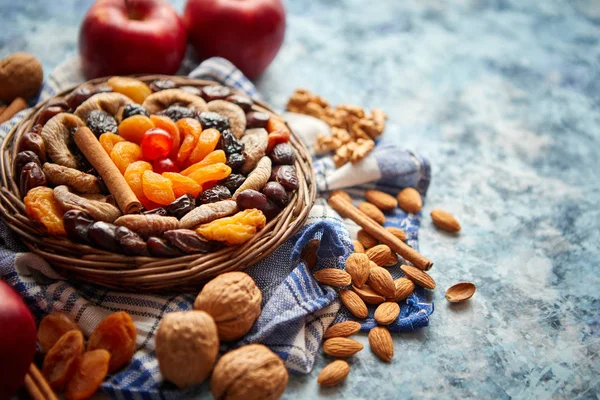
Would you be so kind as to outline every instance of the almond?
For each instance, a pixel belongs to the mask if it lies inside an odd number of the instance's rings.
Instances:
[[[475,284],[468,282],[462,282],[457,284],[456,284],[449,288],[446,292],[445,296],[448,301],[452,303],[462,302],[472,297],[476,290]]]
[[[440,209],[436,209],[431,212],[431,217],[435,225],[439,228],[445,231],[453,233],[460,231],[461,227],[458,221],[449,213]]]
[[[391,361],[394,353],[393,341],[390,333],[386,328],[381,326],[378,326],[371,329],[368,335],[369,342],[371,350],[375,354],[381,359],[385,361]]]
[[[407,237],[405,232],[402,229],[394,227],[387,227],[386,230],[387,230],[400,240],[402,241],[406,241]]]
[[[355,321],[347,321],[330,326],[325,332],[323,338],[326,339],[334,337],[346,337],[350,336],[359,332],[361,327],[361,324]]]
[[[402,190],[397,196],[398,203],[399,207],[408,213],[418,213],[422,208],[422,200],[419,192],[413,188],[409,187]]]
[[[414,289],[414,283],[410,280],[406,278],[399,278],[394,281],[396,291],[394,296],[387,300],[396,302],[404,300],[413,293]]]
[[[358,205],[358,209],[368,216],[368,217],[372,219],[381,225],[385,224],[385,216],[381,210],[374,205],[368,202],[363,202]]]
[[[362,287],[366,282],[369,276],[370,272],[370,262],[369,258],[367,254],[361,253],[353,253],[347,258],[346,263],[345,269],[347,273],[351,276],[353,286],[358,287]]]
[[[355,340],[349,338],[341,337],[336,337],[325,340],[323,344],[323,350],[325,354],[335,357],[349,357],[363,349],[363,345]]]
[[[336,360],[324,367],[322,371],[319,373],[317,381],[318,381],[319,385],[326,387],[336,386],[344,380],[350,372],[350,368],[347,362],[343,360]]]
[[[399,261],[398,256],[395,252],[391,251],[390,256],[386,262],[381,266],[386,267],[391,267],[396,265]]]
[[[370,269],[374,268],[379,267],[378,265],[371,260],[369,260]]]
[[[383,266],[387,262],[388,262],[392,254],[391,250],[387,245],[381,244],[382,245],[377,245],[365,251],[368,258],[379,266]]]
[[[317,271],[313,274],[316,280],[326,285],[334,287],[342,287],[349,286],[351,282],[351,276],[345,271],[339,269],[333,268],[325,268]]]
[[[357,240],[363,245],[364,249],[367,249],[375,246],[379,244],[379,241],[366,232],[362,229],[360,229],[357,233]]]
[[[352,314],[358,318],[363,319],[368,316],[368,311],[367,307],[365,303],[355,292],[348,290],[340,290],[339,295],[341,301],[344,305]]]
[[[365,253],[365,250],[362,244],[357,240],[353,241],[354,252],[357,253]]]
[[[365,193],[365,199],[369,202],[373,204],[381,210],[386,211],[396,208],[398,204],[396,199],[392,196],[388,194],[381,191],[375,190],[367,190]]]
[[[310,241],[304,248],[301,254],[301,259],[305,260],[308,268],[312,271],[316,267],[317,263],[317,251],[320,244],[320,240],[314,239]]]
[[[350,196],[346,191],[342,190],[332,190],[334,191],[330,192],[329,197],[330,198],[336,195],[338,195],[345,199],[347,201],[351,203],[352,201],[351,197]]]
[[[385,302],[385,298],[377,293],[368,285],[365,285],[361,288],[353,287],[353,291],[367,304],[372,304],[376,305]]]
[[[372,289],[376,292],[384,297],[393,297],[395,294],[395,286],[391,274],[385,269],[381,267],[374,267],[376,268],[371,268],[369,277],[368,282]]]
[[[374,314],[374,318],[377,323],[381,325],[389,325],[393,323],[398,317],[400,312],[400,307],[397,303],[393,302],[384,302],[377,307]]]
[[[402,265],[401,269],[407,277],[407,278],[411,280],[416,284],[425,288],[434,289],[436,285],[435,282],[430,275],[423,271],[415,267],[406,265]]]

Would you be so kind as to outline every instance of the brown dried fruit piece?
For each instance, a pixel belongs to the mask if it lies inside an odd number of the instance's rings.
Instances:
[[[445,231],[453,233],[460,231],[461,227],[458,221],[449,213],[440,209],[436,209],[431,212],[431,217],[435,225],[439,228]]]
[[[75,372],[77,367],[77,359],[83,353],[84,347],[84,339],[80,330],[73,330],[64,334],[48,352],[45,357],[42,368],[42,372],[51,387],[56,390],[61,390],[71,378]]]
[[[368,202],[362,202],[358,207],[359,211],[360,210],[369,217],[381,225],[385,224],[385,216],[381,210],[374,205]]]
[[[44,351],[49,351],[64,334],[72,330],[76,330],[80,331],[80,329],[72,318],[68,314],[61,312],[55,312],[44,317],[39,324],[37,335],[38,340]]]
[[[339,295],[340,299],[342,303],[352,314],[358,318],[363,319],[368,316],[368,310],[366,305],[362,299],[354,292],[350,290],[340,290]]]
[[[351,277],[353,286],[361,288],[366,282],[369,276],[370,271],[369,258],[367,254],[361,253],[353,253],[347,258],[345,267],[346,271]]]
[[[206,284],[194,301],[194,309],[205,311],[213,317],[217,325],[219,337],[222,341],[229,341],[241,338],[252,328],[261,311],[262,294],[252,278],[244,272],[229,272],[220,275]]]
[[[78,161],[68,148],[71,138],[70,131],[74,129],[85,125],[84,121],[75,115],[66,113],[60,113],[50,119],[42,129],[40,135],[44,141],[47,155],[52,162],[66,167],[78,169]]]
[[[233,195],[234,201],[240,193],[248,189],[252,189],[257,191],[261,191],[270,178],[272,170],[272,164],[271,159],[267,156],[261,158],[256,166],[248,176],[246,180],[242,184],[236,191]]]
[[[244,111],[236,104],[223,100],[215,100],[208,102],[207,106],[209,111],[217,113],[228,118],[231,129],[236,138],[239,139],[243,136],[246,125],[246,117]]]
[[[115,220],[114,224],[118,226],[124,226],[137,233],[142,237],[147,238],[150,236],[160,236],[164,232],[179,228],[179,221],[175,217],[147,214],[131,214],[122,216]]]
[[[393,323],[398,317],[400,312],[400,307],[397,303],[393,302],[384,302],[377,307],[374,314],[374,318],[378,324],[383,325],[389,325]]]
[[[155,93],[149,96],[144,100],[143,105],[150,114],[155,114],[165,109],[174,104],[177,104],[184,107],[193,109],[198,112],[208,111],[206,103],[201,97],[188,93],[180,89],[167,89]]]
[[[281,397],[284,392],[288,382],[288,373],[282,360],[264,345],[256,344],[250,344],[229,352],[222,356],[215,367],[210,382],[210,388],[215,400],[275,400]]]
[[[200,205],[181,218],[179,224],[181,228],[191,229],[201,224],[205,224],[214,220],[228,216],[238,211],[238,208],[236,202],[232,200],[224,200],[216,202]]]
[[[335,357],[340,357],[342,358],[349,357],[362,350],[363,349],[363,345],[355,340],[349,338],[343,337],[336,337],[325,340],[323,344],[323,350],[325,354]]]
[[[135,351],[136,345],[136,328],[130,316],[127,312],[121,311],[109,315],[97,326],[91,334],[88,341],[87,350],[106,349],[111,355],[109,366],[109,372],[115,371],[130,361]]]
[[[367,190],[365,193],[365,199],[370,203],[374,205],[381,210],[386,211],[392,210],[397,207],[398,203],[396,199],[392,196],[384,192],[376,190]]]
[[[243,152],[245,156],[244,163],[241,168],[241,172],[245,174],[253,170],[261,158],[265,156],[268,143],[268,133],[264,128],[248,129],[240,140],[240,144],[244,144],[244,148]]]
[[[342,287],[349,286],[351,282],[351,276],[345,271],[340,269],[334,268],[325,268],[317,271],[313,274],[316,280],[323,284],[334,287]]]
[[[49,183],[54,186],[66,185],[80,193],[93,194],[101,193],[102,190],[100,181],[97,177],[80,171],[76,169],[70,168],[56,164],[50,163],[46,163],[42,166]]]
[[[394,350],[392,338],[390,333],[386,327],[378,326],[371,329],[368,336],[371,350],[381,359],[389,362],[393,358]]]
[[[408,187],[402,190],[397,196],[398,204],[401,209],[409,213],[416,213],[422,210],[422,200],[420,194],[416,189]]]
[[[221,218],[213,221],[207,224],[202,225],[196,229],[196,232],[209,240],[221,241],[229,245],[233,245],[245,243],[249,240],[256,234],[257,230],[262,229],[266,223],[266,217],[262,212],[256,209],[247,209],[236,214],[230,217]]]
[[[425,272],[415,267],[406,265],[402,265],[400,268],[408,278],[418,285],[430,289],[434,289],[436,285],[435,282],[431,276]]]
[[[347,362],[343,360],[336,360],[329,364],[320,372],[317,380],[319,385],[327,387],[335,386],[342,382],[346,378],[350,371],[350,368]]]
[[[110,352],[100,349],[99,350],[89,351],[80,356],[77,361],[77,365],[75,373],[67,385],[65,396],[68,400],[81,400],[89,398],[97,391],[107,374],[110,358]]]
[[[82,197],[70,192],[68,187],[64,185],[54,188],[54,195],[55,199],[60,206],[62,210],[66,211],[71,210],[76,210],[81,211],[89,215],[93,219],[97,221],[102,221],[111,223],[121,216],[121,211],[116,207],[108,203],[89,199]]]
[[[326,339],[334,337],[346,337],[350,336],[359,332],[361,327],[360,323],[353,321],[346,321],[330,326],[325,332],[323,338]]]

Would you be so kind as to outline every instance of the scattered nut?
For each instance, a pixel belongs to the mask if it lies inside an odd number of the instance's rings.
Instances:
[[[10,104],[14,99],[20,97],[26,99],[32,98],[39,92],[43,82],[43,71],[40,62],[32,55],[25,53],[14,53],[0,61],[0,100]]]

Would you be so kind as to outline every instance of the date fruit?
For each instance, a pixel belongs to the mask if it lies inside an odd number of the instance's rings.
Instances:
[[[15,176],[19,176],[24,166],[29,163],[32,162],[36,164],[41,167],[41,163],[37,155],[33,151],[27,150],[25,151],[19,152],[15,158]]]
[[[225,100],[237,105],[246,113],[250,111],[253,104],[253,102],[251,98],[247,96],[243,95],[235,94],[230,96],[225,99]]]
[[[185,253],[196,253],[201,252],[203,253],[215,250],[217,246],[214,242],[211,242],[199,236],[195,231],[187,229],[177,229],[175,230],[171,230],[164,233],[164,237],[170,245],[179,249]]]
[[[178,257],[184,254],[177,248],[169,244],[163,239],[156,237],[149,237],[147,241],[147,246],[149,251],[151,255],[158,257]]]
[[[262,191],[263,194],[267,196],[270,200],[280,207],[284,207],[288,204],[289,200],[288,194],[285,189],[279,182],[271,181],[266,184]]]
[[[298,179],[295,167],[290,165],[280,165],[273,168],[271,175],[271,180],[280,183],[285,189],[289,191],[295,191],[298,187]]]
[[[238,196],[236,200],[237,205],[240,210],[252,209],[256,209],[260,210],[264,214],[267,219],[271,219],[277,215],[280,210],[272,201],[268,199],[266,195],[255,190],[248,189],[241,192]]]
[[[27,151],[28,150],[33,152],[37,155],[39,159],[42,164],[46,161],[46,148],[45,143],[42,137],[37,133],[33,131],[28,131],[22,135],[19,141],[17,148],[17,152]]]
[[[64,225],[68,238],[74,241],[82,243],[90,243],[89,232],[89,228],[95,221],[85,213],[79,210],[69,210],[63,215]]]
[[[271,159],[275,165],[294,165],[295,159],[295,152],[292,146],[288,143],[278,143],[273,149],[271,153]]]
[[[206,85],[201,90],[201,95],[204,99],[207,102],[215,100],[220,100],[226,98],[232,94],[231,90],[227,87],[220,85]]]
[[[146,242],[136,233],[132,231],[128,228],[124,226],[117,226],[115,233],[115,237],[118,241],[123,252],[127,255],[137,256],[144,255],[149,255]]]
[[[247,121],[247,129],[258,128],[266,128],[270,118],[270,116],[268,113],[257,111],[253,111],[248,113],[246,117]]]
[[[27,193],[31,189],[40,186],[45,186],[47,183],[46,177],[42,169],[37,162],[30,162],[23,166],[20,176],[20,190],[23,195]]]
[[[110,251],[115,252],[119,252],[120,247],[117,239],[116,238],[116,226],[112,224],[105,222],[101,221],[97,221],[90,226],[88,230],[88,235],[91,242],[98,247]]]
[[[194,196],[190,194],[185,194],[176,199],[171,203],[165,207],[168,214],[180,219],[186,214],[195,208],[196,202]]]

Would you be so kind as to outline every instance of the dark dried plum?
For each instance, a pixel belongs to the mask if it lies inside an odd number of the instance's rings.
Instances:
[[[148,111],[141,105],[133,103],[132,103],[125,106],[123,112],[123,119],[126,119],[134,115],[143,115],[148,117],[149,115]]]
[[[227,87],[220,85],[206,85],[201,90],[201,95],[205,101],[209,102],[210,101],[224,99],[232,94],[231,90]]]
[[[163,234],[164,237],[170,245],[177,248],[186,253],[208,252],[216,249],[218,247],[216,243],[208,241],[197,234],[195,231],[187,229],[177,229],[168,231]]]
[[[230,96],[225,99],[226,100],[235,104],[242,108],[245,113],[249,112],[250,111],[253,104],[253,102],[251,98],[247,96],[243,95],[235,94]]]
[[[150,89],[154,92],[156,92],[168,89],[172,89],[176,87],[176,83],[173,80],[169,79],[159,79],[154,81],[149,85]]]
[[[273,168],[271,176],[271,180],[275,181],[281,184],[285,189],[289,191],[295,191],[298,187],[298,180],[296,170],[294,166],[288,165],[280,165]]]
[[[147,210],[143,212],[143,214],[148,215],[152,215],[169,216],[169,214],[165,207],[158,207],[156,208],[151,210]]]
[[[149,255],[146,242],[141,238],[141,236],[124,226],[118,226],[115,232],[115,236],[119,243],[122,250],[124,254],[129,255]]]
[[[246,179],[247,178],[243,175],[239,174],[230,174],[228,177],[217,183],[227,188],[231,193],[233,193],[243,184]]]
[[[227,187],[217,184],[211,188],[203,191],[198,197],[196,203],[198,205],[217,202],[223,200],[231,198],[231,192]]]
[[[228,165],[231,169],[235,171],[242,167],[242,164],[243,166],[245,160],[245,156],[241,153],[231,153],[227,158],[226,165]]]
[[[88,233],[90,241],[96,246],[109,251],[115,252],[119,252],[120,248],[118,240],[116,238],[116,231],[117,227],[115,225],[101,221],[94,222],[89,228]]]
[[[168,213],[176,218],[180,219],[186,214],[195,208],[196,202],[194,196],[190,194],[185,194],[172,202],[172,203],[165,207]]]
[[[37,133],[33,131],[26,132],[20,137],[17,148],[17,152],[27,151],[31,151],[35,153],[38,157],[41,163],[44,163],[46,160],[46,146],[44,141],[42,137]]]
[[[237,139],[229,129],[228,129],[221,132],[221,136],[217,145],[217,149],[221,149],[228,155],[235,153],[240,153],[244,150],[244,145],[240,143]]]
[[[168,117],[173,121],[177,121],[184,118],[195,118],[195,111],[191,109],[178,105],[173,105],[162,111],[158,115],[164,115]]]
[[[273,149],[270,156],[274,164],[279,165],[293,165],[295,161],[296,155],[295,157],[295,152],[292,146],[288,143],[278,143]]]
[[[197,88],[192,86],[183,86],[179,87],[179,89],[187,93],[198,96],[201,96],[201,92],[200,89]]]
[[[264,194],[252,189],[247,189],[238,194],[236,201],[238,208],[242,210],[255,208],[263,212],[267,219],[271,219],[279,213],[280,209],[270,200]]]
[[[78,210],[70,210],[65,213],[63,217],[65,230],[69,239],[77,242],[86,243],[90,243],[89,235],[88,235],[90,226],[95,222],[88,214]]]
[[[203,129],[214,128],[222,132],[230,127],[229,120],[225,117],[217,113],[213,112],[202,112],[198,114],[197,118],[201,124]]]
[[[15,176],[19,176],[24,166],[31,162],[37,163],[36,164],[41,167],[41,163],[37,155],[32,151],[28,150],[26,151],[19,152],[15,158],[14,164],[15,166]]]
[[[110,132],[117,133],[117,123],[114,117],[113,117],[104,111],[100,110],[92,110],[89,114],[86,123],[89,129],[98,137],[103,133]]]
[[[147,247],[151,255],[158,257],[174,257],[183,255],[183,253],[178,249],[166,243],[166,241],[160,238],[156,237],[150,237],[147,241]]]
[[[48,120],[60,113],[68,111],[67,109],[57,105],[55,106],[50,106],[42,110],[38,115],[35,120],[34,125],[41,125],[42,127],[46,124]]]
[[[69,109],[74,110],[86,100],[95,94],[95,90],[89,86],[80,86],[74,90],[67,96],[66,100],[67,106],[68,104]]]
[[[262,191],[267,197],[277,205],[281,207],[285,207],[288,203],[289,199],[288,195],[285,189],[281,184],[277,182],[271,181],[266,184]]]
[[[35,187],[41,186],[45,186],[47,183],[45,175],[42,169],[38,163],[33,162],[29,162],[23,166],[20,175],[20,184],[19,188],[22,195],[25,196],[29,190]]]
[[[247,129],[256,128],[266,128],[270,117],[268,113],[256,111],[251,111],[246,116],[247,122],[247,126],[246,124]]]

